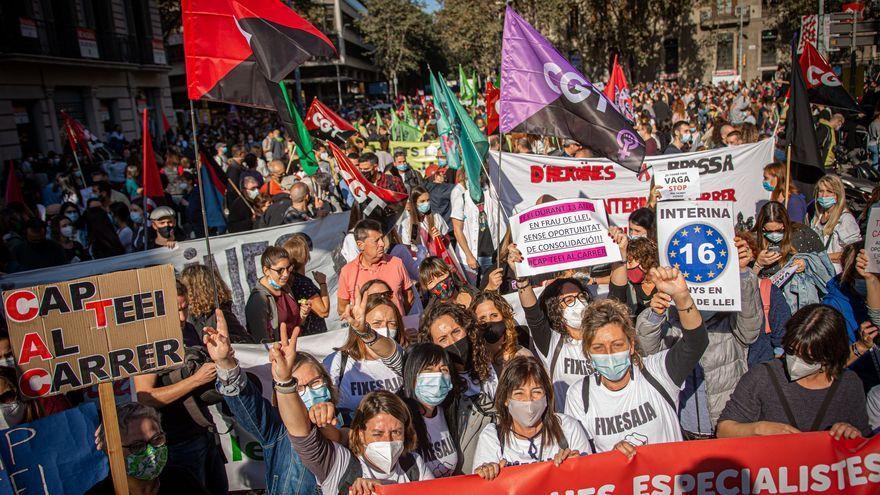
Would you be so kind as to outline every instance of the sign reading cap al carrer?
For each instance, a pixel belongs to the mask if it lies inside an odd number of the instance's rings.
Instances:
[[[163,265],[149,268],[123,271],[40,286],[11,290],[3,293],[3,305],[17,366],[20,370],[19,388],[26,397],[41,397],[65,392],[146,372],[150,372],[182,364],[184,351],[177,308],[176,285],[172,265]]]

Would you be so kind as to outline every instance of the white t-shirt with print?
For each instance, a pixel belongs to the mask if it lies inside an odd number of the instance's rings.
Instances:
[[[365,395],[377,390],[387,390],[391,392],[396,392],[402,387],[403,378],[378,359],[374,360],[356,360],[349,358],[346,363],[346,368],[339,383],[341,360],[342,354],[337,351],[326,357],[323,363],[339,393],[338,409],[354,411],[358,406]]]
[[[588,435],[592,438],[597,452],[611,451],[618,442],[625,440],[635,446],[682,441],[682,437],[677,412],[681,387],[677,386],[668,375],[665,365],[667,350],[643,358],[644,365],[655,379],[662,385],[676,405],[674,410],[658,391],[645,378],[637,366],[633,366],[633,377],[625,388],[613,392],[597,382],[594,377],[587,377],[577,382],[570,387],[567,394],[566,412],[581,422]],[[583,380],[589,380],[589,409],[584,413],[582,390]]]
[[[562,449],[556,444],[542,445],[543,434],[539,434],[533,441],[536,450],[534,457],[528,453],[532,442],[511,434],[505,441],[503,453],[499,442],[496,424],[492,423],[483,428],[480,434],[474,456],[473,466],[478,467],[486,463],[496,463],[505,458],[508,466],[551,460]],[[579,451],[582,455],[591,453],[588,437],[580,423],[573,417],[556,412],[564,436],[567,440],[569,449]]]
[[[848,211],[844,211],[840,216],[837,224],[830,236],[830,238],[823,233],[823,226],[819,221],[819,214],[815,215],[811,223],[811,228],[818,234],[823,245],[827,245],[826,252],[830,254],[842,252],[844,247],[849,244],[861,240],[861,232],[858,223],[853,215]],[[838,274],[842,272],[842,266],[838,263],[833,263]]]
[[[544,356],[539,352],[535,352],[543,362],[545,369],[550,370],[553,354],[561,339],[565,338],[558,354],[555,366],[551,374],[554,389],[556,412],[568,413],[565,408],[566,396],[569,387],[584,377],[592,374],[593,370],[591,364],[583,354],[582,341],[564,337],[557,332],[552,332],[549,349],[549,356]]]
[[[443,409],[438,406],[433,417],[424,419],[428,438],[428,451],[420,451],[429,471],[431,471],[435,478],[446,477],[452,475],[458,462],[458,452],[446,422]]]
[[[324,495],[339,495],[339,485],[344,475],[352,453],[346,448],[333,441],[334,455],[333,466],[327,476],[321,484],[321,490]],[[396,463],[390,473],[385,473],[373,468],[361,456],[357,456],[361,466],[362,477],[379,480],[388,485],[413,481],[409,479],[405,471]],[[416,453],[412,453],[419,472],[419,481],[430,480],[435,478],[421,457]]]

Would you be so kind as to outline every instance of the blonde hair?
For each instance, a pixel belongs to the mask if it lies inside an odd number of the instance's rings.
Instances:
[[[191,314],[196,317],[200,317],[211,314],[216,308],[214,300],[214,282],[216,286],[218,303],[221,307],[232,300],[230,291],[215,267],[213,270],[202,264],[196,264],[185,267],[180,275],[180,281],[186,288],[186,299]],[[212,283],[212,274],[215,281]]]
[[[308,244],[304,236],[295,234],[285,241],[282,247],[288,253],[288,257],[293,270],[298,272],[304,265],[309,254],[309,249]]]
[[[824,185],[833,192],[837,200],[835,204],[825,211],[816,200],[816,213],[815,220],[817,225],[821,225],[820,220],[821,214],[827,211],[829,216],[822,229],[823,235],[830,236],[834,231],[842,214],[847,210],[845,191],[844,186],[840,178],[836,175],[832,174],[828,174],[820,178],[817,182],[814,194],[814,199],[818,199],[820,187]]]

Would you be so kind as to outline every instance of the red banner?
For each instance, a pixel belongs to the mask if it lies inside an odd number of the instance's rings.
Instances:
[[[398,203],[404,201],[408,198],[407,194],[394,191],[379,187],[365,179],[359,170],[335,144],[328,142],[329,147],[337,163],[340,172],[354,198],[361,206],[362,211],[365,215],[369,215],[375,207],[383,208],[390,204]]]
[[[400,495],[416,493],[423,495],[476,494],[483,495],[717,495],[758,495],[781,494],[866,495],[880,493],[880,438],[834,441],[826,431],[802,434],[699,441],[641,446],[632,461],[616,451],[567,460],[558,468],[547,462],[503,468],[499,477],[491,481],[485,481],[474,475],[419,482],[417,487],[410,484],[379,486],[377,492],[383,495]]]
[[[341,145],[344,145],[347,139],[354,135],[356,131],[349,122],[342,118],[331,109],[322,103],[316,98],[314,98],[307,112],[305,122],[306,129],[316,134],[320,138],[324,140],[334,140]]]
[[[486,85],[485,95],[487,118],[487,135],[492,135],[497,131],[499,123],[499,109],[500,89],[495,87],[491,80],[487,80]]]

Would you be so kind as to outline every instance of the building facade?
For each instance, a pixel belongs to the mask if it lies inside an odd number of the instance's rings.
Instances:
[[[85,125],[87,129],[102,139],[119,126],[128,140],[141,136],[139,112],[148,107],[155,116],[150,125],[154,134],[161,131],[161,112],[174,124],[168,75],[170,69],[166,59],[157,0],[0,0],[0,63],[4,69],[0,73],[0,158],[5,159],[63,150],[61,110],[65,111]]]

